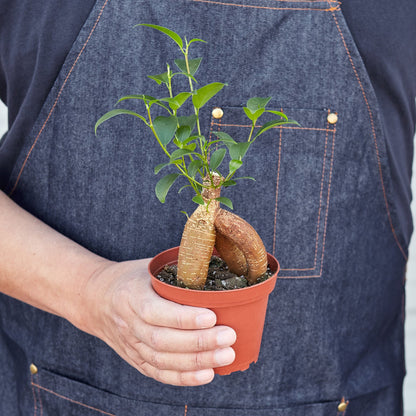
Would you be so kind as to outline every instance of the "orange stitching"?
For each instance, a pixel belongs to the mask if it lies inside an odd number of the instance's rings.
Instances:
[[[328,215],[329,211],[329,205],[330,195],[332,180],[333,165],[335,152],[335,135],[336,129],[333,129],[333,137],[332,148],[331,163],[329,175],[329,179],[327,199],[327,203],[326,210],[324,227],[323,244],[321,259],[321,265],[319,275],[302,276],[278,276],[278,278],[292,278],[296,279],[301,278],[301,279],[306,278],[318,278],[322,276],[323,266],[324,255],[326,246],[327,224]]]
[[[33,382],[33,375],[31,375],[31,380],[32,392],[34,400],[34,416],[37,416],[37,399]]]
[[[279,270],[284,271],[297,271],[302,272],[307,271],[311,271],[315,270],[316,266],[316,264],[314,267],[306,268],[282,268]],[[316,252],[315,255],[316,257]]]
[[[405,260],[407,261],[407,256],[398,239],[392,220],[386,193],[383,176],[380,157],[374,123],[373,115],[366,94],[349,50],[335,14],[336,13],[332,13],[333,17],[348,57],[354,73],[357,80],[360,88],[369,113],[370,120],[372,131],[373,139],[375,146],[376,156],[378,165],[381,184],[386,208],[388,218],[390,227],[397,245],[401,252]]]
[[[276,229],[277,217],[278,195],[279,188],[280,174],[281,153],[282,143],[282,129],[280,129],[279,136],[279,144],[278,161],[278,165],[276,183],[276,188],[275,205],[274,222],[273,243],[273,253],[275,256],[276,242]]]
[[[221,118],[217,124],[216,124],[218,127],[218,131],[221,131],[222,124],[221,120],[222,120]],[[218,142],[216,145],[216,151],[218,148]]]
[[[327,129],[323,128],[302,127],[284,126],[275,126],[274,129],[280,128],[283,129],[305,130],[320,131],[324,131],[326,133]],[[247,128],[251,128],[251,125],[227,124],[219,124],[214,122],[213,124],[216,125],[220,126],[221,125],[227,127],[236,127]],[[258,128],[263,126],[256,125],[255,127]],[[328,130],[329,131],[333,131],[336,129],[328,129]]]
[[[320,218],[321,216],[322,204],[323,186],[325,174],[326,159],[327,151],[327,146],[329,126],[329,122],[327,120],[327,126],[325,138],[324,151],[323,162],[321,182],[320,191],[320,198],[319,203],[318,218],[316,232],[315,250],[314,261],[314,266],[310,268],[303,268],[281,269],[288,271],[302,271],[313,270],[316,268],[317,260],[319,233]],[[330,111],[328,108],[328,115]]]
[[[334,162],[335,146],[335,133],[334,131],[333,136],[332,151],[331,164],[329,176],[329,181],[327,199],[327,204],[325,218],[324,228],[323,245],[321,260],[320,276],[321,274],[322,276],[324,255],[326,246],[327,224],[329,209],[330,194],[332,181],[332,175]]]
[[[326,128],[293,127],[279,126],[272,128],[279,128],[280,130],[279,150],[278,163],[278,169],[276,189],[275,215],[274,224],[273,249],[273,254],[275,251],[276,225],[277,217],[277,209],[278,191],[280,171],[280,161],[281,151],[282,129],[312,130],[313,131],[324,131],[326,132],[324,149],[323,166],[321,182],[320,199],[318,215],[317,230],[315,244],[315,250],[314,267],[306,268],[290,268],[286,269],[282,268],[281,271],[304,271],[315,270],[317,261],[317,255],[319,236],[319,229],[322,205],[323,185],[326,160],[328,136],[329,131],[333,133],[333,145],[331,159],[330,177],[328,187],[328,198],[329,198],[332,174],[332,170],[334,157],[334,149],[336,128],[329,128],[329,122],[327,122]],[[326,226],[327,222],[325,218],[323,246],[320,275],[304,276],[279,276],[279,278],[304,278],[321,277],[322,272],[324,252],[325,250]],[[215,123],[213,119],[211,125],[231,127],[251,128],[251,125],[226,124]],[[327,200],[326,218],[327,218],[329,205]],[[261,127],[260,125],[255,127]],[[329,115],[330,110],[328,110]]]
[[[208,142],[211,142],[212,140],[212,134],[214,121],[214,117],[212,115],[211,117],[211,121],[209,133]],[[207,157],[208,163],[210,162],[210,158],[211,152],[208,153],[208,159]]]
[[[231,3],[226,3],[218,1],[206,0],[189,0],[191,1],[198,2],[216,4],[218,5],[231,6],[247,8],[265,9],[268,10],[287,10],[306,11],[310,10],[317,11],[331,11],[339,10],[339,5],[327,9],[311,8],[286,8],[272,7],[262,6],[250,5],[246,5]]]
[[[277,279],[298,279],[315,278],[319,278],[321,277],[321,273],[320,275],[316,275],[298,276],[282,276],[278,275]]]
[[[38,390],[39,401],[40,409],[40,416],[43,416],[43,406],[41,396],[39,389]],[[39,374],[38,374],[35,376],[38,381],[39,379]]]
[[[214,118],[215,117],[211,116],[211,121],[209,133],[209,137],[208,141],[210,142],[212,139],[212,135],[214,122]]]
[[[276,187],[275,208],[274,222],[273,243],[273,254],[275,254],[276,246],[276,234],[277,214],[278,198],[278,194],[280,179],[280,170],[281,160],[282,138],[282,128],[280,128],[279,135],[279,143],[278,162],[278,166],[276,182]],[[281,112],[283,112],[283,110],[281,107]]]
[[[188,416],[187,415],[188,406],[186,405],[185,405],[184,416]]]
[[[19,182],[24,169],[33,150],[38,141],[38,140],[55,109],[68,80],[72,73],[87,45],[92,35],[96,28],[106,6],[109,0],[106,0],[102,7],[94,25],[90,32],[88,37],[68,73],[60,89],[52,107],[48,115],[36,137],[22,165],[14,185],[12,189],[9,194],[10,197],[14,192]]]
[[[37,384],[32,381],[32,386],[36,386],[39,389],[41,389],[62,399],[66,400],[70,402],[90,409],[101,413],[110,416],[116,416],[116,415],[106,412],[102,410],[85,404],[71,399],[65,396],[59,394],[51,390]]]
[[[323,187],[324,177],[324,173],[326,165],[327,143],[328,137],[329,121],[327,121],[327,130],[325,140],[324,161],[321,181],[320,198],[318,217],[317,228],[316,241],[315,246],[315,250],[314,267],[316,268],[317,261],[318,241],[318,236],[320,223],[322,204]],[[332,152],[331,163],[332,163],[334,156],[334,152]],[[330,186],[330,182],[328,188],[328,192],[329,194]],[[328,109],[328,116],[330,113],[330,109]],[[328,210],[328,205],[327,207],[327,212]]]

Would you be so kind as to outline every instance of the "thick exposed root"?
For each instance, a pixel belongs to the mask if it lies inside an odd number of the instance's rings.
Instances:
[[[187,287],[194,289],[203,289],[207,278],[209,263],[211,259],[216,237],[214,222],[215,214],[218,209],[218,202],[211,202],[208,212],[205,206],[199,206],[194,212],[188,220],[185,226],[180,246],[178,261],[178,280]]]
[[[258,278],[267,272],[267,254],[263,242],[253,227],[240,217],[228,211],[219,208],[219,202],[214,199],[220,196],[220,179],[219,175],[213,174],[213,186],[209,178],[204,179],[204,183],[211,187],[203,189],[202,196],[207,204],[198,206],[185,225],[179,250],[177,279],[185,286],[194,289],[203,289],[207,278],[209,265],[215,244],[220,255],[227,264],[231,271],[239,275],[245,275],[250,284],[254,284]]]
[[[219,208],[216,214],[214,222],[216,230],[234,243],[244,255],[246,259],[248,268],[247,280],[252,284],[256,283],[257,278],[263,275],[267,270],[267,253],[260,237],[254,229],[253,227],[240,217],[228,211]]]
[[[248,270],[246,258],[240,249],[228,238],[217,230],[216,236],[215,247],[217,250],[220,257],[225,261],[228,266],[229,270],[239,276],[243,275],[247,275]]]
[[[180,246],[178,260],[178,280],[184,285],[189,288],[196,289],[203,289],[207,278],[209,265],[211,258],[216,238],[216,233],[214,225],[214,220],[219,207],[219,202],[215,200],[220,194],[220,188],[205,188],[202,195],[206,202],[210,201],[209,206],[203,205],[198,206],[187,222],[184,229]],[[220,177],[217,175],[213,177],[215,186],[219,183]],[[204,182],[209,183],[209,178],[206,178]]]

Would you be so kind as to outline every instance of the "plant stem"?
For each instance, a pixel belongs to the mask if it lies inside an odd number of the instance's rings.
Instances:
[[[160,140],[154,128],[152,121],[151,113],[150,112],[150,108],[148,104],[146,102],[146,108],[149,120],[149,126],[151,129],[160,146],[165,153],[169,158],[169,160],[171,156],[170,154]]]
[[[252,135],[254,131],[256,120],[257,122],[257,119],[253,121],[252,124],[252,125],[249,136],[247,141],[250,142],[251,140]]]
[[[167,64],[167,70],[168,84],[167,86],[169,93],[170,98],[173,98],[172,88],[172,84],[171,80],[172,80],[171,72],[169,64]]]
[[[185,58],[186,67],[188,76],[190,91],[192,93],[194,92],[193,83],[191,77],[189,62],[189,44],[186,40],[186,46],[185,50],[181,50]],[[202,151],[204,155],[204,161],[203,159],[204,167],[206,167],[207,171],[210,175],[211,182],[212,182],[212,178],[208,164],[207,157],[207,152],[204,152],[203,151],[203,147],[202,142],[200,137],[199,140],[199,146],[202,154]],[[201,130],[199,118],[199,111],[194,105],[194,112],[196,116],[197,130],[199,136],[201,136]],[[199,174],[200,172],[201,177],[205,177],[203,168],[202,172],[202,174],[198,168]]]

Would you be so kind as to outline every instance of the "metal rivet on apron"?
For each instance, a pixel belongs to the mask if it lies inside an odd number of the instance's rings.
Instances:
[[[219,119],[222,118],[224,113],[222,109],[218,107],[217,107],[212,110],[212,115],[215,119]]]
[[[327,117],[327,121],[331,124],[335,124],[338,120],[338,117],[336,113],[329,113]]]
[[[36,374],[38,372],[38,368],[33,363],[31,364],[30,365],[30,371],[32,375]]]
[[[349,403],[347,400],[346,402],[344,398],[342,398],[342,399],[338,406],[338,411],[341,412],[345,412],[347,409]]]

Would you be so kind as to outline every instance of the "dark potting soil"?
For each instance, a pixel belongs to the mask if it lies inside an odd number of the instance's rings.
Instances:
[[[203,290],[213,290],[217,291],[238,289],[250,286],[247,280],[244,276],[239,276],[229,271],[228,267],[224,261],[218,256],[212,256],[209,267],[207,281]],[[177,265],[166,265],[156,277],[161,281],[174,286],[183,287],[177,280]],[[268,279],[274,273],[268,268],[266,273],[257,279],[256,283],[259,283]]]

